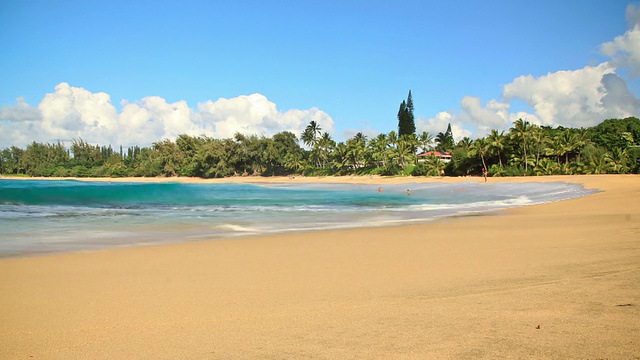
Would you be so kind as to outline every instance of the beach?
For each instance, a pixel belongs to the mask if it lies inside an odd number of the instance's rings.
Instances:
[[[578,183],[603,192],[576,199],[512,209],[504,212],[452,218],[425,224],[296,233],[83,252],[0,259],[0,359],[443,359],[524,359],[640,359],[640,177],[636,175],[592,175],[507,178],[489,178],[489,182],[561,181]],[[124,179],[128,181],[241,182],[295,182],[393,184],[408,182],[483,182],[482,178],[381,178],[377,177],[277,178],[248,177],[219,180],[181,179]]]

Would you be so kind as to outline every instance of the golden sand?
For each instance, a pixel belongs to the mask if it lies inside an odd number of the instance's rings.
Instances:
[[[640,176],[605,175],[493,179],[488,181],[569,181],[605,191],[583,198],[515,209],[502,214],[452,219],[423,225],[303,233],[55,255],[0,259],[0,358],[5,359],[501,359],[640,359]],[[364,182],[378,184],[425,181],[483,181],[478,178],[442,179],[344,177],[340,178],[236,178],[232,181]],[[208,180],[168,179],[172,181],[216,182]]]

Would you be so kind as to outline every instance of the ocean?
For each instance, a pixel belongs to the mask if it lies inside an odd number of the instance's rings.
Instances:
[[[379,226],[424,222],[454,216],[481,214],[497,210],[574,198],[594,193],[580,185],[567,183],[442,183],[386,185],[381,193],[375,185],[282,183],[278,184],[211,184],[90,182],[70,180],[22,180],[0,179],[0,256],[6,256],[101,249],[115,247],[226,238],[300,231]]]

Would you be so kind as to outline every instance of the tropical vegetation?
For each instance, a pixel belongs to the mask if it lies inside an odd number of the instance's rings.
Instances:
[[[54,177],[126,177],[186,176],[208,178],[235,176],[284,176],[369,175],[458,176],[481,175],[482,168],[487,169],[489,176],[504,176],[578,174],[640,173],[640,119],[633,117],[622,119],[609,119],[596,126],[588,128],[572,128],[539,126],[519,118],[508,131],[493,130],[485,137],[476,139],[464,138],[455,143],[450,125],[445,132],[434,135],[427,132],[416,134],[413,122],[413,105],[410,92],[408,99],[402,103],[398,115],[398,132],[382,133],[369,138],[360,132],[343,142],[336,142],[316,121],[311,121],[302,133],[281,132],[270,137],[237,133],[233,138],[219,139],[203,136],[180,135],[174,140],[160,140],[147,147],[132,146],[128,148],[94,145],[82,139],[75,139],[68,148],[61,143],[39,143],[35,141],[23,148],[13,146],[0,151],[0,174]],[[444,163],[432,150],[451,153],[451,162]]]

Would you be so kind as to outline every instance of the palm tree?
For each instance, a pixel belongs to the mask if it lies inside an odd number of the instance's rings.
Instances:
[[[585,169],[587,173],[594,174],[606,174],[610,168],[610,163],[607,152],[602,148],[590,147],[585,156]]]
[[[395,147],[397,144],[398,140],[398,136],[396,132],[394,131],[390,131],[387,136],[388,143],[393,147]]]
[[[433,139],[432,135],[427,132],[428,131],[424,131],[419,135],[418,140],[419,143],[422,148],[423,152],[426,152],[430,150],[432,146]]]
[[[615,173],[621,174],[626,173],[628,169],[627,164],[627,149],[614,148],[609,152],[607,153],[605,158],[611,171]]]
[[[444,172],[446,165],[445,163],[435,156],[435,154],[430,155],[432,156],[427,157],[425,165],[426,165],[427,171],[427,176],[441,176]]]
[[[468,151],[471,149],[473,142],[469,137],[463,137],[457,144],[457,146],[467,151]]]
[[[535,161],[534,166],[537,166],[540,160],[541,156],[545,149],[545,145],[549,142],[549,138],[542,128],[537,125],[533,124],[530,127],[530,137],[529,135],[531,150],[530,152],[531,154],[535,153]]]
[[[552,155],[556,157],[557,163],[559,166],[560,164],[560,159],[561,157],[564,153],[563,147],[560,140],[559,139],[559,135],[548,140],[546,143],[545,151],[546,155]]]
[[[289,152],[285,157],[284,162],[285,160],[285,166],[290,169],[296,172],[303,166],[303,161],[302,154],[298,152]]]
[[[504,131],[498,132],[497,130],[493,129],[487,139],[490,151],[496,151],[499,161],[499,165],[502,170],[503,164],[501,158],[501,153],[505,146]]]
[[[366,143],[367,138],[362,132],[358,132],[353,138],[354,141],[359,142]]]
[[[569,154],[575,151],[578,147],[578,141],[579,143],[578,135],[575,134],[568,129],[565,129],[558,137],[559,144],[565,157],[565,164],[569,164]]]
[[[332,165],[339,173],[343,173],[348,167],[353,165],[349,163],[348,151],[348,147],[343,142],[339,142],[335,147],[332,158]]]
[[[479,138],[474,141],[473,141],[471,149],[472,154],[478,155],[480,156],[482,161],[483,167],[488,172],[488,168],[485,161],[485,156],[489,147],[488,142],[488,141],[483,138]]]
[[[556,174],[559,170],[559,165],[548,158],[543,158],[539,163],[534,169],[537,175],[551,175]]]
[[[317,147],[319,150],[319,157],[321,161],[321,165],[323,169],[328,161],[331,148],[335,146],[335,142],[332,140],[330,135],[325,131],[319,139],[318,138]]]
[[[368,147],[371,154],[371,159],[374,163],[371,165],[378,166],[384,166],[387,162],[388,157],[389,153],[389,146],[390,146],[387,134],[381,133],[376,137],[369,142]]]
[[[305,145],[310,146],[308,147],[315,148],[317,145],[321,134],[322,128],[316,122],[312,120],[307,126],[301,135],[301,139]]]
[[[527,142],[530,136],[531,131],[531,127],[529,122],[525,120],[519,119],[512,123],[514,126],[510,130],[514,139],[522,141],[521,142],[524,153],[524,157],[525,173],[528,172],[528,166],[527,147],[526,149]]]
[[[581,151],[585,146],[593,144],[592,143],[592,142],[589,135],[588,130],[584,128],[580,128],[577,133],[577,147],[576,149],[578,153],[577,154],[577,161],[581,163]]]
[[[322,133],[322,129],[319,124],[315,121],[312,120],[306,128],[304,134],[303,132],[303,136],[308,135],[306,136],[311,138],[311,141],[312,142],[308,143],[303,139],[307,145],[315,145],[317,142]]]
[[[404,170],[407,164],[407,158],[411,156],[415,145],[413,141],[416,138],[409,135],[404,135],[400,137],[397,143],[397,147],[398,163]]]
[[[349,158],[353,165],[354,171],[357,168],[362,167],[364,162],[365,157],[366,141],[366,137],[360,131],[352,138],[347,141],[347,153]]]
[[[440,132],[436,135],[435,140],[436,144],[437,143],[436,149],[439,151],[450,151],[454,144],[454,140],[452,136],[447,132],[443,133],[444,132]]]
[[[312,120],[307,126],[301,135],[301,139],[304,144],[312,148],[312,158],[314,158],[316,166],[320,166],[320,160],[321,156],[320,152],[318,148],[319,147],[320,137],[322,133],[322,129],[317,122]]]

